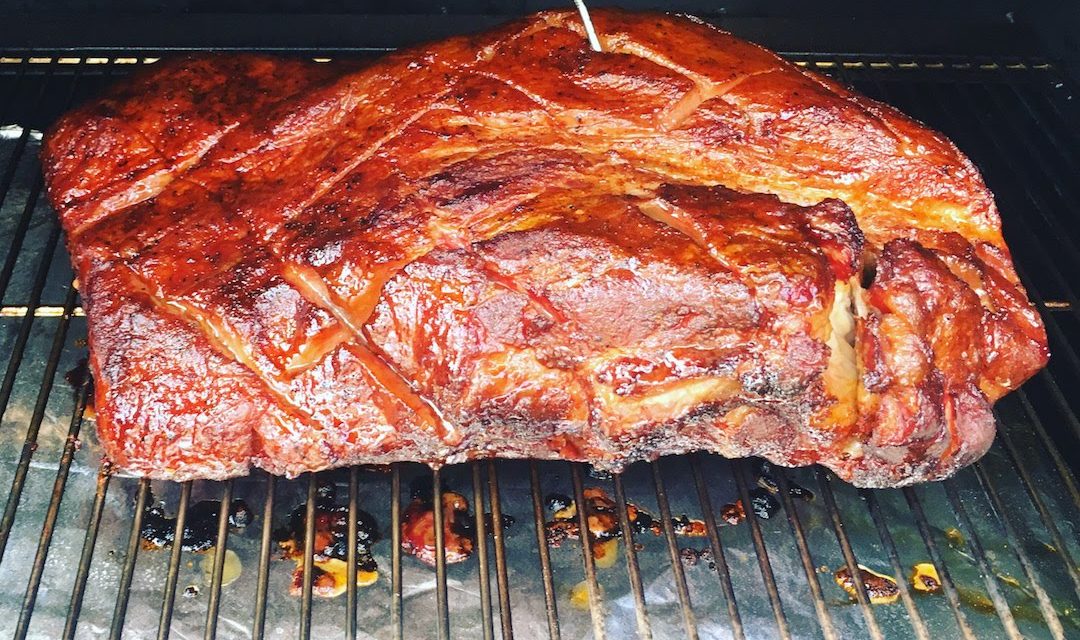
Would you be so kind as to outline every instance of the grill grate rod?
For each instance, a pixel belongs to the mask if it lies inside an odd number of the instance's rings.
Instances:
[[[958,494],[953,480],[948,480],[943,482],[945,492],[966,538],[967,546],[971,551],[975,559],[996,612],[1002,623],[1006,632],[1010,638],[1022,638],[1008,603],[1000,592],[994,572],[990,567],[984,549],[977,533]]]
[[[512,615],[510,606],[509,589],[504,532],[502,525],[503,518],[498,480],[497,467],[494,461],[489,460],[487,464],[488,470],[488,478],[489,500],[491,507],[497,576],[497,584],[499,592],[500,623],[503,640],[513,639]]]
[[[628,575],[635,606],[636,624],[639,638],[650,640],[652,636],[651,625],[648,617],[643,585],[640,573],[634,537],[629,517],[625,491],[620,474],[615,474],[613,480],[621,535],[623,542]]]
[[[300,626],[299,637],[303,640],[310,639],[312,598],[314,575],[314,547],[316,511],[317,483],[317,473],[307,473],[307,490],[305,508],[305,531],[304,535]]]
[[[976,463],[974,467],[980,486],[988,497],[1010,542],[1010,546],[1020,563],[1029,583],[1035,592],[1042,614],[1054,638],[1059,640],[1064,638],[1064,630],[1060,620],[1044,588],[1039,581],[1028,556],[1012,523],[1007,515],[1007,510],[997,490],[991,482],[982,463]]]
[[[62,640],[72,640],[75,636],[90,568],[103,514],[105,501],[109,484],[111,478],[109,465],[105,463],[101,467],[98,474],[94,501],[91,510],[90,519],[88,523],[78,566],[76,570],[75,580],[62,635]]]
[[[270,474],[266,474],[266,485],[263,509],[258,568],[258,572],[252,630],[252,638],[263,638],[265,626],[267,598],[272,541],[272,525],[275,493],[277,478]]]
[[[141,539],[140,535],[143,516],[149,492],[149,480],[143,478],[139,482],[126,553],[109,633],[109,640],[121,640],[128,606],[130,598],[133,575]]]
[[[19,255],[25,240],[36,202],[43,185],[41,178],[37,177],[30,191],[25,205],[14,230],[3,266],[0,270],[0,300],[5,295]],[[30,127],[23,126],[18,139],[11,153],[3,176],[0,180],[0,206],[4,203],[13,183],[19,162],[24,152],[29,139]],[[42,108],[46,91],[55,70],[55,65],[49,65],[34,101],[33,109],[37,110]],[[77,78],[72,82],[73,86],[79,82]],[[75,86],[70,89],[74,92]]]
[[[61,319],[55,331],[50,351],[31,418],[28,425],[16,470],[8,495],[3,517],[0,521],[0,559],[4,555],[29,470],[31,459],[37,447],[37,441],[60,359],[64,347],[70,320],[70,311],[74,304],[77,293],[69,286],[65,302],[65,314]],[[25,318],[20,324],[20,330],[4,382],[4,388],[0,396],[6,409],[15,375],[20,365],[29,334],[31,321]],[[34,290],[34,297],[40,297],[49,268],[49,262],[43,258]],[[56,246],[57,231],[54,227],[49,244],[50,252]],[[56,502],[59,503],[60,496],[56,496]]]
[[[824,637],[828,640],[834,640],[838,638],[833,623],[831,614],[828,610],[807,541],[801,520],[789,492],[789,487],[786,474],[777,468],[773,474],[777,484],[779,497],[795,539],[801,562],[813,600],[815,611]]]
[[[402,601],[402,562],[401,539],[401,489],[400,464],[396,463],[391,466],[391,575],[391,620],[394,636],[397,640],[402,640],[403,636]]]
[[[676,587],[687,637],[693,639],[699,638],[696,619],[693,612],[687,583],[683,566],[680,559],[678,544],[674,531],[672,515],[664,482],[662,477],[660,461],[650,463],[652,471],[653,480],[662,521],[662,527],[667,543],[672,570],[676,581]]]
[[[440,640],[448,640],[450,631],[446,572],[445,517],[443,506],[443,490],[441,469],[435,468],[432,475],[433,491],[433,510],[436,548],[435,553],[437,616],[437,633]]]
[[[579,537],[581,545],[590,612],[594,639],[603,640],[606,636],[604,625],[603,603],[600,596],[595,567],[595,562],[592,549],[592,535],[589,528],[586,501],[584,495],[581,467],[581,463],[569,463],[579,528]]]
[[[28,426],[19,460],[0,524],[0,560],[4,555],[33,454],[36,449],[36,442],[54,379],[70,316],[63,318],[54,336],[54,342],[39,389],[32,419]],[[22,362],[33,322],[32,315],[22,319],[0,390],[0,420],[2,420],[8,407],[17,374]],[[35,301],[41,297],[51,264],[51,258],[59,239],[59,228],[53,223],[44,255],[39,264],[31,295]]]
[[[918,640],[930,640],[930,633],[916,605],[904,576],[904,570],[901,564],[898,551],[893,538],[889,530],[874,491],[864,489],[860,489],[859,494],[866,506],[880,538],[889,558],[901,599],[912,623],[914,633]]]
[[[534,523],[541,568],[541,574],[545,598],[549,640],[559,640],[561,636],[553,583],[553,574],[550,559],[550,551],[545,534],[543,504],[538,464],[535,460],[529,460],[530,488],[533,510]]]
[[[750,527],[751,536],[756,552],[756,556],[777,626],[777,636],[786,640],[791,637],[788,623],[779,594],[772,566],[757,517],[753,509],[748,507],[753,504],[750,499],[744,468],[746,462],[742,460],[730,461],[740,500],[745,510],[745,521]]]
[[[76,450],[89,388],[88,380],[84,380],[77,390],[75,409],[72,414],[65,444],[50,499],[36,553],[14,636],[18,640],[22,640],[27,635],[45,565],[55,528],[63,495],[74,455]]]
[[[346,560],[347,564],[346,577],[346,637],[350,640],[354,640],[357,635],[357,554],[356,550],[358,539],[359,466],[352,466],[349,470],[349,498],[347,526],[347,545]]]
[[[1068,573],[1072,581],[1075,592],[1080,600],[1080,573],[1077,569],[1076,565],[1055,521],[1044,501],[1039,494],[1027,468],[1020,461],[1019,455],[1011,438],[1006,429],[999,429],[1008,456],[1021,479],[1025,490],[1039,514],[1044,526],[1050,535],[1054,545],[1059,550]],[[1041,424],[1036,417],[1036,423],[1041,429]],[[1036,416],[1033,411],[1028,414]],[[1063,474],[1067,478],[1072,479],[1067,475]],[[1025,397],[1024,402],[1028,404]]]
[[[74,304],[76,300],[74,288],[69,286],[65,303],[65,313],[60,320],[40,387],[33,414],[24,439],[24,443],[0,524],[0,561],[4,557],[7,544],[29,468],[30,461],[36,448],[38,434],[48,401]],[[11,243],[6,261],[0,276],[0,300],[5,296],[20,251],[42,187],[42,178],[38,174],[21,214],[18,230]],[[0,389],[0,422],[7,412],[17,373],[21,365],[34,319],[31,314],[22,318]],[[31,288],[28,307],[39,306],[60,236],[60,229],[55,219],[50,219],[49,234],[42,252]],[[73,78],[64,100],[64,105],[71,105],[80,82],[80,67]],[[0,199],[6,198],[9,182],[0,193]],[[38,97],[35,102],[40,102],[44,89]]]
[[[912,487],[905,487],[902,491],[912,513],[918,530],[930,556],[932,562],[938,573],[943,591],[950,604],[950,608],[957,622],[960,631],[965,640],[977,640],[961,607],[961,601],[957,590],[935,540],[920,502]]]
[[[165,588],[163,596],[157,636],[158,640],[168,640],[171,630],[171,625],[174,609],[176,589],[182,554],[183,538],[186,522],[187,511],[190,500],[192,485],[191,480],[181,484],[181,492],[177,511],[172,548],[171,548]]]
[[[1032,405],[1027,393],[1021,388],[1015,392],[1022,404],[1024,412],[1029,419],[1029,423],[1035,430],[1043,446],[1050,455],[1058,475],[1065,487],[1076,509],[1080,511],[1080,491],[1077,486],[1075,478],[1063,458],[1060,451],[1047,432],[1042,420]],[[1012,440],[1008,429],[1003,429],[998,432],[1004,435],[1004,442],[1018,469],[1023,466],[1019,461],[1019,455]],[[1025,468],[1024,484],[1038,505],[1042,503]],[[1080,590],[1080,583],[1077,584],[1078,590]]]
[[[701,454],[694,453],[690,459],[691,470],[703,515],[714,563],[720,579],[721,588],[724,594],[732,629],[732,633],[735,640],[744,640],[745,632],[737,604],[729,568],[721,539],[711,499],[702,475],[700,465]]]
[[[214,559],[211,580],[211,591],[208,604],[207,616],[204,631],[204,640],[212,640],[216,639],[221,593],[223,568],[226,556],[229,527],[229,516],[231,508],[233,485],[233,480],[226,480],[224,484],[219,510],[216,536],[214,550]]]
[[[820,468],[815,468],[814,472],[826,506],[829,513],[832,528],[845,560],[845,564],[851,573],[855,588],[857,601],[868,629],[869,635],[876,640],[881,640],[883,635],[870,604],[870,602],[852,546],[844,529],[844,525],[833,492],[829,475]]]
[[[494,637],[493,626],[493,617],[490,596],[490,583],[487,535],[484,513],[484,501],[482,487],[481,470],[478,463],[471,464],[474,512],[474,524],[476,539],[476,551],[478,563],[481,609],[483,621],[482,631],[485,640],[490,640]],[[495,530],[500,526],[499,522],[492,516],[492,526]]]

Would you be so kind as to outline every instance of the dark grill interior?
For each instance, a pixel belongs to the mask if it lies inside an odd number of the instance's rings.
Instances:
[[[999,200],[1008,241],[1028,290],[1046,320],[1054,356],[1048,369],[998,404],[999,436],[987,458],[946,482],[902,490],[858,491],[818,469],[768,470],[777,483],[779,510],[731,525],[721,517],[730,503],[752,504],[762,464],[697,455],[634,466],[621,477],[595,477],[579,464],[501,461],[452,466],[434,474],[419,465],[338,470],[290,481],[259,474],[229,482],[156,483],[109,475],[84,414],[89,384],[67,374],[85,357],[85,324],[55,216],[45,201],[36,158],[42,129],[67,107],[160,55],[159,51],[71,52],[17,50],[0,54],[0,252],[0,352],[7,358],[0,392],[0,487],[10,486],[0,529],[0,634],[17,638],[130,637],[354,637],[747,637],[872,638],[1077,637],[1080,633],[1080,498],[1075,475],[1080,435],[1078,380],[1080,240],[1074,231],[1080,162],[1080,106],[1055,66],[1031,59],[937,58],[788,54],[799,63],[823,71],[944,131],[976,160]],[[287,595],[293,563],[279,560],[273,533],[305,501],[305,571],[311,571],[316,493],[330,483],[347,510],[351,550],[361,509],[373,515],[384,538],[373,547],[380,578],[334,599],[316,598],[308,581],[299,598]],[[466,562],[429,568],[400,551],[400,524],[414,486],[432,490],[435,504],[448,488],[471,501],[478,547]],[[199,555],[179,549],[141,550],[143,508],[160,499],[172,515],[203,499],[245,499],[255,518],[242,532],[230,532],[226,511],[214,522],[215,548],[235,550],[243,567],[239,579],[223,588],[225,554]],[[563,493],[582,505],[584,491],[595,486],[614,496],[621,528],[617,558],[609,567],[575,539],[556,547],[545,543],[546,495]],[[857,564],[894,578],[899,592],[894,604],[875,604],[856,577],[854,600],[834,582],[833,573],[844,568],[858,576]],[[937,594],[920,594],[908,578],[915,563],[935,565],[943,588]],[[660,533],[632,532],[628,503],[660,517]],[[678,536],[671,517],[684,515],[705,521],[705,537]],[[810,489],[813,500],[791,497],[790,485]],[[713,555],[694,564],[684,560],[705,550]],[[435,531],[441,535],[441,510],[435,510]],[[501,531],[502,514],[516,521]]]

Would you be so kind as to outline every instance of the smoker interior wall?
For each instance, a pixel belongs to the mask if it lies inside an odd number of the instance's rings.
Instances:
[[[822,19],[901,19],[939,23],[943,21],[958,23],[957,29],[969,29],[964,25],[1015,24],[1034,33],[1043,50],[1030,52],[1058,61],[1076,78],[1080,77],[1080,3],[1055,0],[890,0],[729,0],[720,2],[701,0],[590,0],[592,6],[616,5],[631,9],[659,9],[690,12],[703,16],[807,18]],[[547,8],[568,6],[571,0],[0,0],[0,13],[305,13],[514,15]]]

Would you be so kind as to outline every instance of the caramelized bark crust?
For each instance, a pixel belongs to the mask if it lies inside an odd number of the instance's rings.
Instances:
[[[582,459],[613,470],[635,460],[702,449],[733,456],[760,455],[785,466],[821,463],[859,486],[894,486],[946,476],[985,453],[995,433],[990,404],[1043,366],[1048,356],[1042,323],[1017,282],[991,195],[972,165],[948,140],[895,111],[785,62],[765,50],[686,17],[597,11],[594,18],[605,52],[590,51],[575,13],[542,13],[497,30],[397,53],[363,67],[248,56],[180,58],[161,63],[63,118],[46,137],[43,159],[49,194],[67,230],[88,311],[100,438],[116,466],[143,476],[177,479],[240,476],[252,465],[288,475],[348,464],[416,460],[439,464],[492,456]]]

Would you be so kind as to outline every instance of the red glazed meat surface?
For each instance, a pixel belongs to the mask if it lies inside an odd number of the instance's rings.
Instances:
[[[50,199],[62,218],[87,309],[99,435],[109,458],[122,470],[159,479],[221,478],[245,474],[252,465],[287,476],[336,466],[408,460],[442,464],[492,456],[576,459],[610,469],[662,455],[707,449],[727,456],[759,455],[782,465],[823,464],[858,486],[896,486],[944,477],[983,455],[995,436],[991,404],[1035,373],[1047,360],[1046,335],[1015,274],[992,197],[972,164],[947,139],[895,111],[702,23],[682,17],[597,10],[594,17],[604,52],[590,51],[575,13],[542,13],[490,32],[395,53],[366,66],[239,55],[174,59],[159,63],[64,117],[47,136],[42,156]]]

